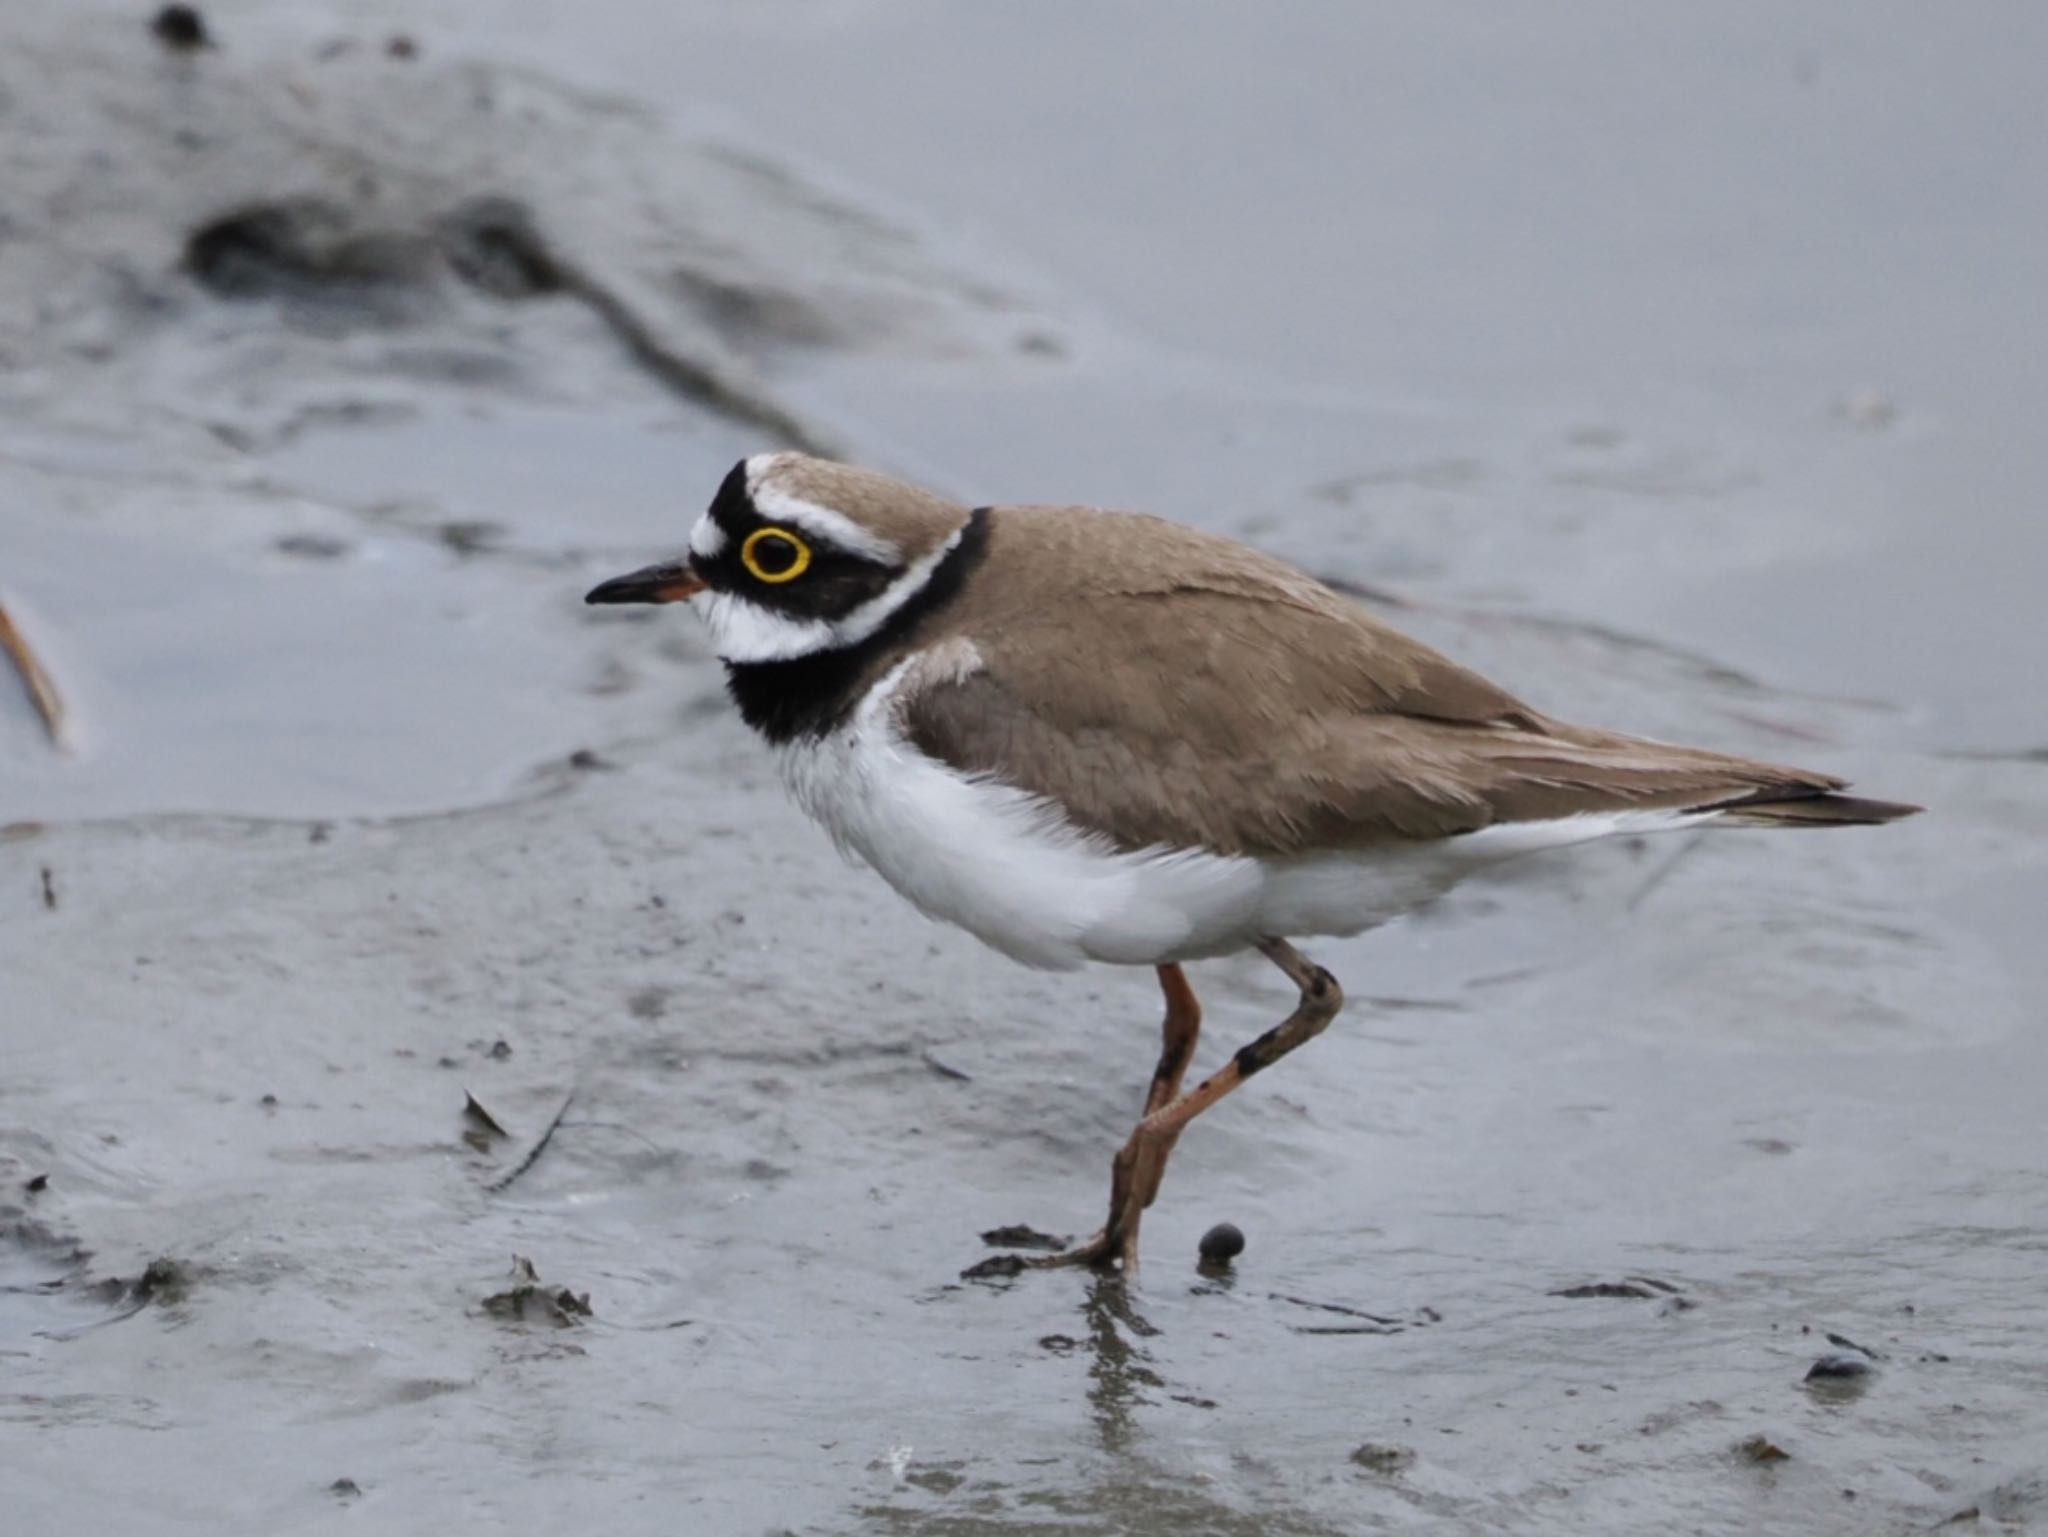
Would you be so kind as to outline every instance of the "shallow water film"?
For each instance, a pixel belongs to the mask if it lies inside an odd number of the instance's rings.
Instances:
[[[2017,1531],[2048,1523],[2048,949],[2048,370],[2047,13],[2032,5],[1428,6],[672,0],[220,0],[153,26],[148,5],[11,0],[0,57],[0,606],[44,687],[0,662],[0,1529],[10,1533],[1229,1534]],[[1885,829],[1627,839],[1523,861],[1375,934],[1306,946],[1351,998],[1330,1032],[1200,1120],[1176,1154],[1133,1282],[1066,1270],[962,1281],[1001,1226],[1086,1233],[1158,1052],[1159,989],[1145,969],[1033,974],[912,913],[789,806],[688,612],[583,607],[591,582],[672,553],[735,457],[790,444],[861,460],[973,501],[1084,501],[1164,512],[1284,555],[1558,716],[1824,768],[1930,812]],[[1258,956],[1199,964],[1206,1071],[1285,1013],[1292,989]],[[1197,1246],[1228,1221],[1244,1252],[1202,1268]]]

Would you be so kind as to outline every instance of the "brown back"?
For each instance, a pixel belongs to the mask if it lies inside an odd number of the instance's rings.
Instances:
[[[1224,854],[1280,855],[1458,834],[1499,823],[1635,808],[1685,808],[1819,796],[1840,786],[1833,777],[1553,723],[1490,682],[1384,624],[1300,572],[1234,542],[1148,517],[1075,508],[994,508],[986,563],[957,603],[935,615],[913,644],[970,640],[982,666],[962,676],[953,647],[942,664],[910,680],[900,702],[902,725],[917,748],[967,773],[985,773],[1060,802],[1076,822],[1124,848],[1197,847]]]

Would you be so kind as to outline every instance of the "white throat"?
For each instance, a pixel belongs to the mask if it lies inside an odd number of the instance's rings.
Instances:
[[[756,663],[788,660],[859,645],[877,633],[904,605],[927,587],[939,565],[957,548],[965,532],[964,526],[929,554],[910,566],[880,593],[838,618],[802,618],[784,614],[733,592],[705,592],[690,605],[699,612],[712,637],[715,652],[722,660],[734,663]]]

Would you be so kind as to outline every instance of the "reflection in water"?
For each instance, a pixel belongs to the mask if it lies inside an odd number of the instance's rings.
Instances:
[[[1107,1274],[1094,1277],[1082,1309],[1088,1328],[1087,1345],[1093,1357],[1089,1370],[1088,1400],[1100,1449],[1110,1454],[1126,1454],[1131,1448],[1136,1428],[1134,1410],[1147,1402],[1140,1390],[1162,1386],[1145,1350],[1128,1339],[1124,1331],[1141,1338],[1154,1337],[1160,1332],[1135,1310],[1122,1276]]]
[[[1062,1356],[1087,1354],[1083,1397],[1093,1428],[1093,1452],[1045,1459],[1018,1458],[1013,1444],[995,1464],[1013,1477],[1022,1467],[1036,1470],[1038,1482],[1026,1484],[989,1476],[971,1461],[913,1462],[899,1472],[900,1488],[890,1503],[868,1505],[859,1512],[862,1531],[916,1537],[1028,1537],[1054,1527],[1063,1532],[1142,1537],[1197,1533],[1213,1537],[1332,1537],[1337,1529],[1294,1509],[1285,1491],[1272,1487],[1269,1470],[1238,1456],[1229,1485],[1215,1481],[1180,1455],[1166,1423],[1148,1423],[1146,1413],[1170,1396],[1214,1410],[1214,1403],[1169,1393],[1145,1342],[1163,1335],[1139,1310],[1120,1276],[1092,1276],[1079,1310],[1085,1326],[1081,1338],[1055,1335],[1039,1342]],[[1164,1456],[1147,1454],[1148,1439]]]

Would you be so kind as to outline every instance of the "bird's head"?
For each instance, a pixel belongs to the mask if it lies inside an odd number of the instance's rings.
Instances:
[[[751,456],[734,467],[690,535],[688,556],[605,581],[586,594],[588,603],[665,603],[697,599],[721,659],[736,663],[782,661],[857,645],[874,634],[927,583],[968,526],[969,511],[927,491],[870,471],[791,452]]]

